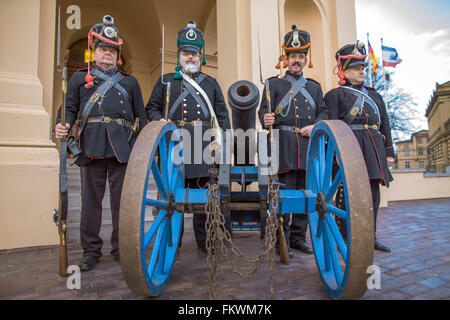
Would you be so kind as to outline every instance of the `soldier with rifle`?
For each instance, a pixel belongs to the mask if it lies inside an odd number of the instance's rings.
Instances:
[[[147,124],[147,119],[140,87],[136,78],[121,71],[117,66],[121,64],[121,50],[122,40],[111,16],[105,16],[102,23],[94,25],[88,33],[89,48],[94,49],[94,64],[91,69],[89,61],[87,70],[80,70],[73,75],[68,84],[66,99],[66,118],[65,125],[61,124],[62,117],[59,113],[55,130],[56,138],[65,138],[72,127],[75,123],[76,140],[81,150],[81,154],[77,158],[75,163],[80,166],[81,176],[81,218],[80,227],[81,243],[83,250],[83,258],[80,265],[82,271],[92,270],[102,255],[101,249],[103,242],[99,235],[102,218],[102,202],[105,191],[107,178],[110,186],[110,197],[113,227],[111,238],[112,249],[110,253],[116,261],[120,261],[118,235],[119,212],[122,187],[127,163],[138,132]]]
[[[327,119],[327,111],[320,84],[316,81],[303,76],[303,70],[307,63],[307,54],[311,45],[311,39],[309,33],[299,29],[294,24],[291,31],[285,35],[283,47],[285,55],[280,56],[278,68],[288,68],[284,77],[273,77],[268,79],[270,90],[270,100],[266,98],[267,84],[263,92],[259,113],[259,119],[264,128],[272,126],[279,131],[279,156],[278,179],[282,189],[305,189],[306,160],[309,138],[315,123],[322,119]],[[290,215],[283,216],[283,229],[288,249],[289,257],[293,258],[292,248],[297,249],[310,255],[312,251],[306,240],[307,220],[306,215],[293,214],[291,226],[289,226]],[[280,253],[280,240],[278,235],[277,252]],[[313,67],[310,61],[309,68]],[[269,100],[273,104],[269,106]]]
[[[209,142],[203,140],[204,132],[211,128],[226,130],[231,128],[228,112],[222,92],[217,80],[199,71],[202,63],[206,65],[204,36],[202,31],[196,27],[196,23],[191,21],[178,32],[177,45],[177,63],[176,72],[162,75],[154,87],[146,108],[149,121],[173,121],[181,131],[183,139],[183,151],[185,167],[185,182],[186,188],[206,188],[210,178],[209,170],[213,167],[203,160],[203,151],[208,148]],[[206,214],[193,214],[193,226],[198,249],[201,252],[206,253],[206,232],[205,228]],[[231,229],[231,222],[227,219],[227,228]],[[196,150],[202,154],[195,154]]]

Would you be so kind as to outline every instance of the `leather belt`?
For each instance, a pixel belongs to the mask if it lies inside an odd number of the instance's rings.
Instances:
[[[114,122],[118,124],[126,127],[133,131],[135,134],[137,131],[136,125],[140,122],[138,118],[136,118],[134,123],[132,123],[122,118],[113,118],[105,116],[101,116],[99,117],[90,117],[87,119],[87,123],[107,123]]]
[[[177,124],[179,127],[183,127],[187,125],[195,126],[197,125],[208,126],[209,128],[209,123],[205,121],[197,120],[190,121],[180,120],[176,120]]]
[[[278,129],[284,131],[294,132],[295,133],[300,134],[300,130],[302,129],[294,126],[281,125],[277,125],[279,126],[275,126],[274,129]]]
[[[374,124],[375,125],[359,124],[353,124],[349,127],[353,130],[367,130],[369,129],[378,130],[378,125]]]

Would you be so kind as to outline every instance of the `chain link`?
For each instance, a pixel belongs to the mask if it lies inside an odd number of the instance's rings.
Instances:
[[[274,295],[274,276],[275,254],[276,234],[278,226],[278,220],[276,215],[278,207],[278,201],[279,185],[274,186],[274,181],[270,179],[267,198],[269,209],[266,225],[263,250],[261,254],[251,257],[244,255],[232,242],[230,233],[225,226],[225,220],[221,210],[218,192],[219,188],[217,183],[209,183],[207,194],[208,200],[205,209],[207,215],[205,229],[206,227],[206,239],[207,261],[209,272],[209,298],[214,300],[218,269],[218,264],[220,256],[224,256],[231,266],[234,273],[243,278],[248,278],[252,276],[264,262],[268,263],[270,275],[269,281],[272,300]],[[241,260],[249,263],[253,263],[253,267],[247,272],[240,271],[232,260],[230,255],[230,251]]]

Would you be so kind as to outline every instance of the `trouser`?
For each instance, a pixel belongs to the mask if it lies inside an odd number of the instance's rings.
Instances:
[[[206,219],[206,214],[199,214],[193,213],[193,226],[196,243],[199,248],[206,249],[206,231],[205,227]],[[186,188],[193,189],[203,189],[207,188],[207,185],[211,178],[208,177],[203,177],[199,178],[187,179],[185,181]],[[226,228],[231,234],[231,224],[230,217],[225,216],[225,220]]]
[[[115,158],[111,159],[98,159],[94,160],[87,165],[80,168],[81,174],[81,210],[80,233],[81,242],[84,257],[88,256],[101,257],[102,255],[101,250],[103,242],[99,235],[102,222],[102,201],[104,197],[107,179],[109,183],[110,193],[110,202],[113,228],[111,236],[112,255],[119,255],[118,229],[119,225],[119,216],[121,193],[126,170],[126,164],[119,163]]]
[[[284,220],[283,230],[285,234],[287,245],[294,244],[300,241],[306,240],[306,232],[308,224],[307,215],[305,214],[292,214],[292,220],[289,228],[289,222],[291,214],[286,214],[282,216]],[[305,170],[292,170],[288,172],[279,174],[278,179],[283,186],[280,186],[280,189],[299,190],[305,188]],[[277,243],[280,236],[277,233]]]
[[[378,180],[370,180],[371,193],[372,197],[373,207],[374,229],[374,235],[376,239],[376,234],[377,216],[380,204],[380,185]],[[341,210],[346,210],[344,196],[342,188],[340,187],[336,195],[336,201],[337,207],[343,209]],[[336,220],[342,235],[345,239],[347,236],[347,226],[345,220],[336,216]]]

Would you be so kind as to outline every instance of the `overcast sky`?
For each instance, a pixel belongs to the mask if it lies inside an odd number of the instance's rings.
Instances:
[[[410,93],[414,97],[419,109],[421,117],[424,119],[420,124],[422,128],[428,129],[424,114],[437,82],[441,84],[450,80],[450,0],[375,0],[355,0],[356,6],[356,15],[358,39],[367,42],[367,32],[369,32],[369,39],[379,61],[381,54],[380,40],[382,36],[384,45],[396,48],[399,56],[404,61],[395,68],[386,68],[396,73],[392,77],[397,86]]]

